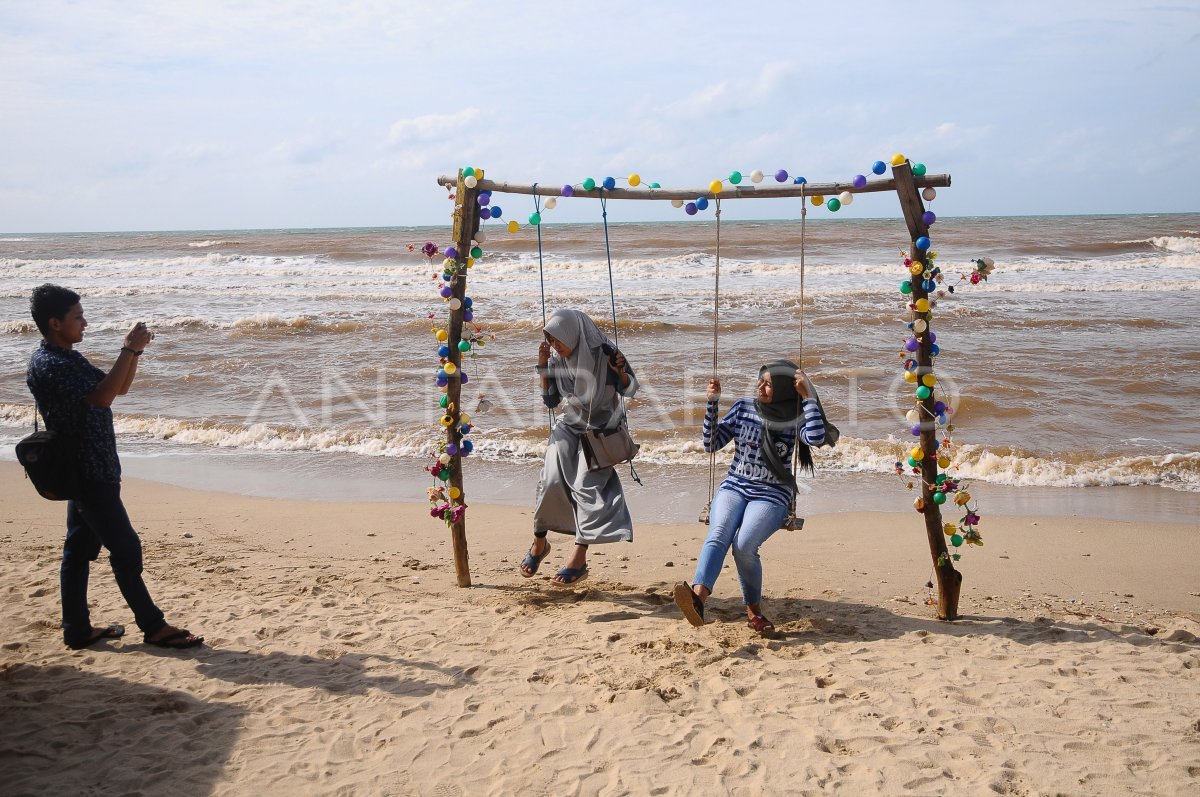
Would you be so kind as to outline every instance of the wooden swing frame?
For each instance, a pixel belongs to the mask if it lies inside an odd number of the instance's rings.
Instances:
[[[892,178],[870,181],[860,188],[843,182],[796,184],[723,186],[720,193],[705,189],[615,188],[574,189],[573,198],[643,200],[748,199],[825,196],[830,197],[845,192],[853,194],[895,191],[910,235],[909,253],[914,262],[927,264],[926,252],[917,248],[916,239],[928,236],[929,228],[922,218],[926,209],[919,190],[929,187],[940,188],[951,186],[950,174],[914,176],[909,161],[892,166]],[[461,300],[458,309],[449,310],[449,361],[460,367],[462,355],[457,348],[462,335],[467,276],[466,262],[481,220],[478,196],[482,192],[558,197],[562,192],[551,183],[520,184],[485,179],[483,170],[475,170],[475,186],[467,186],[465,174],[438,177],[437,184],[455,191],[453,238],[457,252],[456,265],[451,283],[452,297]],[[928,456],[920,462],[926,533],[938,586],[937,617],[944,620],[957,620],[962,575],[954,568],[947,549],[939,505],[932,500],[937,474],[936,456]],[[457,581],[459,587],[471,586],[464,516],[450,524]],[[922,414],[920,445],[925,452],[935,451],[937,446],[934,410],[935,395],[932,391],[929,397],[920,401]],[[919,345],[916,355],[918,373],[932,373],[932,313],[923,313],[928,329],[918,337]],[[461,455],[450,457],[448,485],[458,488],[462,505],[466,505]],[[447,395],[455,420],[461,410],[461,369],[448,380]],[[461,424],[455,422],[446,427],[447,444],[459,445],[462,439]],[[920,280],[913,279],[911,302],[929,297]]]

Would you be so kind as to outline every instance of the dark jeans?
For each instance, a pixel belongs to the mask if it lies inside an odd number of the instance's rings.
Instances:
[[[98,558],[102,547],[108,549],[110,562],[117,584],[129,607],[133,610],[138,627],[147,635],[160,631],[166,624],[163,613],[154,603],[142,579],[142,551],[140,538],[132,526],[120,496],[120,483],[85,482],[81,497],[68,502],[67,531],[60,573],[64,640],[69,645],[85,642],[91,633],[87,594],[90,563]]]

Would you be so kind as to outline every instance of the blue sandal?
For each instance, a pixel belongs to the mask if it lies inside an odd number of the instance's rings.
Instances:
[[[541,555],[534,555],[531,551],[527,553],[520,566],[522,575],[526,578],[531,578],[536,574],[542,562],[550,552],[551,547],[547,540],[545,549]],[[528,574],[525,569],[529,570]]]
[[[556,578],[560,580],[550,582],[558,586],[567,586],[572,585],[584,579],[588,573],[588,567],[585,563],[582,568],[570,568],[564,567],[557,572]]]

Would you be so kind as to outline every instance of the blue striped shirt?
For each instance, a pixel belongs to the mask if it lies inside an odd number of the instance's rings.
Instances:
[[[791,499],[791,486],[781,482],[771,470],[761,449],[763,442],[763,424],[752,399],[744,398],[736,401],[721,421],[717,423],[718,401],[708,401],[703,426],[703,441],[705,450],[711,452],[722,449],[731,439],[736,441],[735,453],[728,474],[721,484],[721,489],[734,490],[750,500],[767,500],[787,507]],[[824,441],[825,429],[817,403],[810,399],[803,402],[804,425],[801,430],[802,440],[810,446],[820,445]],[[792,427],[775,434],[775,442],[780,458],[790,473],[792,453],[796,437],[796,428]]]

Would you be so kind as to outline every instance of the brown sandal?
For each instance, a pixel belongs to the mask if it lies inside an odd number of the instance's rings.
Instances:
[[[748,624],[754,631],[767,638],[773,638],[776,634],[776,630],[774,624],[762,614],[756,614],[749,617]]]

